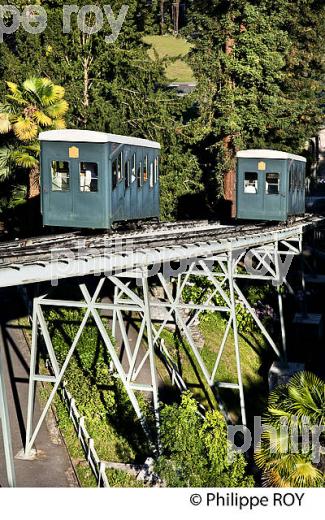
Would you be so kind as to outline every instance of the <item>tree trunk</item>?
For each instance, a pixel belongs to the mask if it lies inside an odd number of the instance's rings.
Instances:
[[[86,110],[89,108],[89,61],[86,57],[83,61],[83,104]]]
[[[236,216],[236,190],[235,192],[236,174],[235,165],[233,164],[224,175],[223,182],[224,199],[228,202],[229,206],[229,216],[234,217]],[[232,140],[231,136],[228,136],[223,139],[223,142],[227,158],[232,163],[236,162],[233,157],[234,153],[232,150],[231,142]]]
[[[174,33],[177,34],[179,33],[179,24],[180,6],[180,0],[174,0],[173,5],[173,19],[174,29]]]
[[[226,158],[230,165],[230,166],[224,177],[224,199],[228,202],[230,207],[229,215],[232,217],[236,217],[236,203],[235,180],[236,179],[235,172],[235,152],[233,144],[233,135],[229,135],[224,137],[223,141],[225,153]],[[235,40],[229,36],[226,41],[225,49],[226,55],[232,55],[235,44]],[[233,90],[234,86],[231,78],[229,78],[229,88]]]
[[[162,36],[164,33],[165,22],[164,17],[164,4],[165,0],[160,0],[160,32]]]
[[[40,193],[40,172],[38,167],[33,167],[29,172],[29,178],[27,196],[28,200],[38,196]]]

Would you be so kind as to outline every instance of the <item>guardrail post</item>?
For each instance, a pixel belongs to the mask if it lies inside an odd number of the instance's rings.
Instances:
[[[93,438],[89,438],[88,443],[87,457],[87,461],[90,462],[91,456],[91,450],[94,449],[94,442]]]

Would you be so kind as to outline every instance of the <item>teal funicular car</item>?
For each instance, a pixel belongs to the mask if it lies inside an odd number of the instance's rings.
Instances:
[[[290,216],[301,215],[305,214],[305,185],[306,161],[304,157],[280,151],[263,149],[259,150],[245,150],[237,152],[236,203],[237,210],[236,217],[240,219],[257,220],[286,221]]]
[[[115,222],[160,218],[159,193],[159,159],[160,145],[156,142],[138,138],[85,130],[67,130],[54,130],[41,133],[39,137],[41,145],[41,208],[44,226],[51,226],[100,229],[110,229]]]

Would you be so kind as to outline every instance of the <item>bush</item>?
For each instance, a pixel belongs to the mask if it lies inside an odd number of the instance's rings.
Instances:
[[[157,459],[155,470],[168,486],[173,487],[251,487],[254,483],[253,478],[246,475],[246,462],[243,455],[234,452],[227,438],[227,425],[221,413],[216,410],[207,412],[205,420],[198,414],[196,401],[191,397],[190,393],[183,393],[181,405],[166,405],[161,411],[161,440],[164,454]]]

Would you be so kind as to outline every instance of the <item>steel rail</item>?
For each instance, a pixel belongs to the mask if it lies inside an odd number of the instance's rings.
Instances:
[[[179,223],[163,225],[151,231],[131,232],[126,232],[110,235],[98,235],[94,237],[85,237],[81,235],[65,237],[59,237],[59,241],[50,242],[46,247],[39,246],[37,240],[25,244],[25,241],[21,241],[18,247],[9,242],[0,246],[0,269],[7,266],[16,264],[23,265],[40,261],[42,262],[52,259],[64,258],[67,252],[79,252],[84,251],[85,256],[91,255],[93,251],[98,254],[104,250],[108,253],[110,251],[119,251],[143,247],[159,247],[166,244],[172,246],[177,245],[192,244],[196,241],[220,240],[227,238],[231,239],[237,236],[247,235],[261,231],[278,229],[278,225],[262,224],[231,226],[222,226],[218,223],[204,224],[200,223]]]
[[[271,243],[283,240],[301,240],[304,231],[308,228],[317,226],[320,222],[324,222],[324,218],[317,218],[303,219],[298,223],[280,227],[276,226],[264,230],[255,228],[255,230],[245,234],[241,233],[230,236],[225,232],[222,239],[218,233],[214,239],[207,239],[196,234],[191,242],[185,232],[181,242],[177,242],[177,245],[171,245],[170,241],[164,237],[164,245],[151,243],[145,247],[137,241],[129,249],[125,247],[122,252],[110,249],[101,252],[97,249],[92,250],[92,254],[72,254],[67,258],[53,258],[49,261],[35,260],[25,264],[12,264],[0,267],[0,286],[4,287],[44,281],[50,281],[93,274],[100,274],[121,273],[149,267],[155,265],[171,265],[175,262],[186,262],[201,258],[212,258],[215,253],[219,255],[231,251],[247,251],[251,248],[261,247]]]

